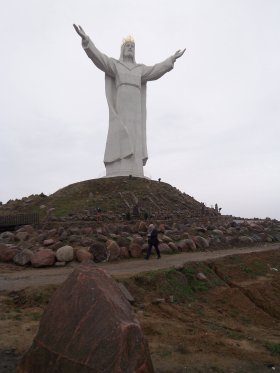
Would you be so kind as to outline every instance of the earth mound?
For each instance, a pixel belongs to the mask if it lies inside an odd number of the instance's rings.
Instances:
[[[140,214],[145,215],[155,215],[159,218],[177,218],[206,215],[214,215],[218,213],[214,209],[206,208],[198,201],[174,187],[166,183],[159,181],[155,181],[143,178],[127,177],[115,177],[113,178],[102,178],[89,180],[75,183],[61,189],[49,196],[42,194],[25,197],[20,200],[11,200],[0,207],[0,216],[9,214],[28,213],[32,213],[36,212],[42,215],[51,208],[55,209],[55,216],[59,217],[68,215],[79,214],[84,217],[90,216],[98,207],[103,212],[107,212],[112,217],[119,218],[128,213],[136,216]]]

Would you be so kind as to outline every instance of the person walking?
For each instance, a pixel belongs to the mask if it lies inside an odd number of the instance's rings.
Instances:
[[[147,260],[148,260],[151,254],[152,248],[154,245],[157,254],[157,258],[160,259],[161,257],[160,251],[158,247],[159,242],[158,239],[158,232],[156,228],[153,224],[150,224],[148,228],[148,247],[147,254],[145,258]]]

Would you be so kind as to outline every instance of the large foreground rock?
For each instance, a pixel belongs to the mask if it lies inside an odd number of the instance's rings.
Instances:
[[[16,373],[78,373],[149,373],[154,372],[147,344],[143,336],[140,325],[124,295],[115,281],[103,270],[97,267],[93,263],[85,262],[74,271],[56,292],[50,302],[41,320],[39,330],[30,349],[23,357]]]

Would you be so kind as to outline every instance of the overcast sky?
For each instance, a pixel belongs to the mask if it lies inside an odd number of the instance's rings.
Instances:
[[[280,0],[143,0],[139,1],[117,0],[23,0],[1,0],[0,30],[1,46],[0,73],[1,130],[0,135],[0,200],[4,203],[9,200],[43,192],[48,195],[67,185],[80,181],[102,177],[106,174],[103,161],[108,125],[108,113],[104,84],[104,74],[93,65],[82,49],[80,39],[73,29],[72,23],[80,24],[102,52],[119,59],[121,40],[130,33],[136,42],[136,61],[148,65],[160,62],[179,49],[187,48],[185,55],[177,61],[173,70],[157,81],[148,83],[147,104],[147,130],[149,161],[144,169],[146,176],[156,180],[161,179],[209,206],[219,203],[223,213],[243,217],[280,218]]]

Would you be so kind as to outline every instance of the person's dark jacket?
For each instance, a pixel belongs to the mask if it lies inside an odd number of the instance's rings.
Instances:
[[[149,238],[148,239],[148,243],[154,245],[159,243],[158,238],[158,233],[157,229],[153,229]]]

